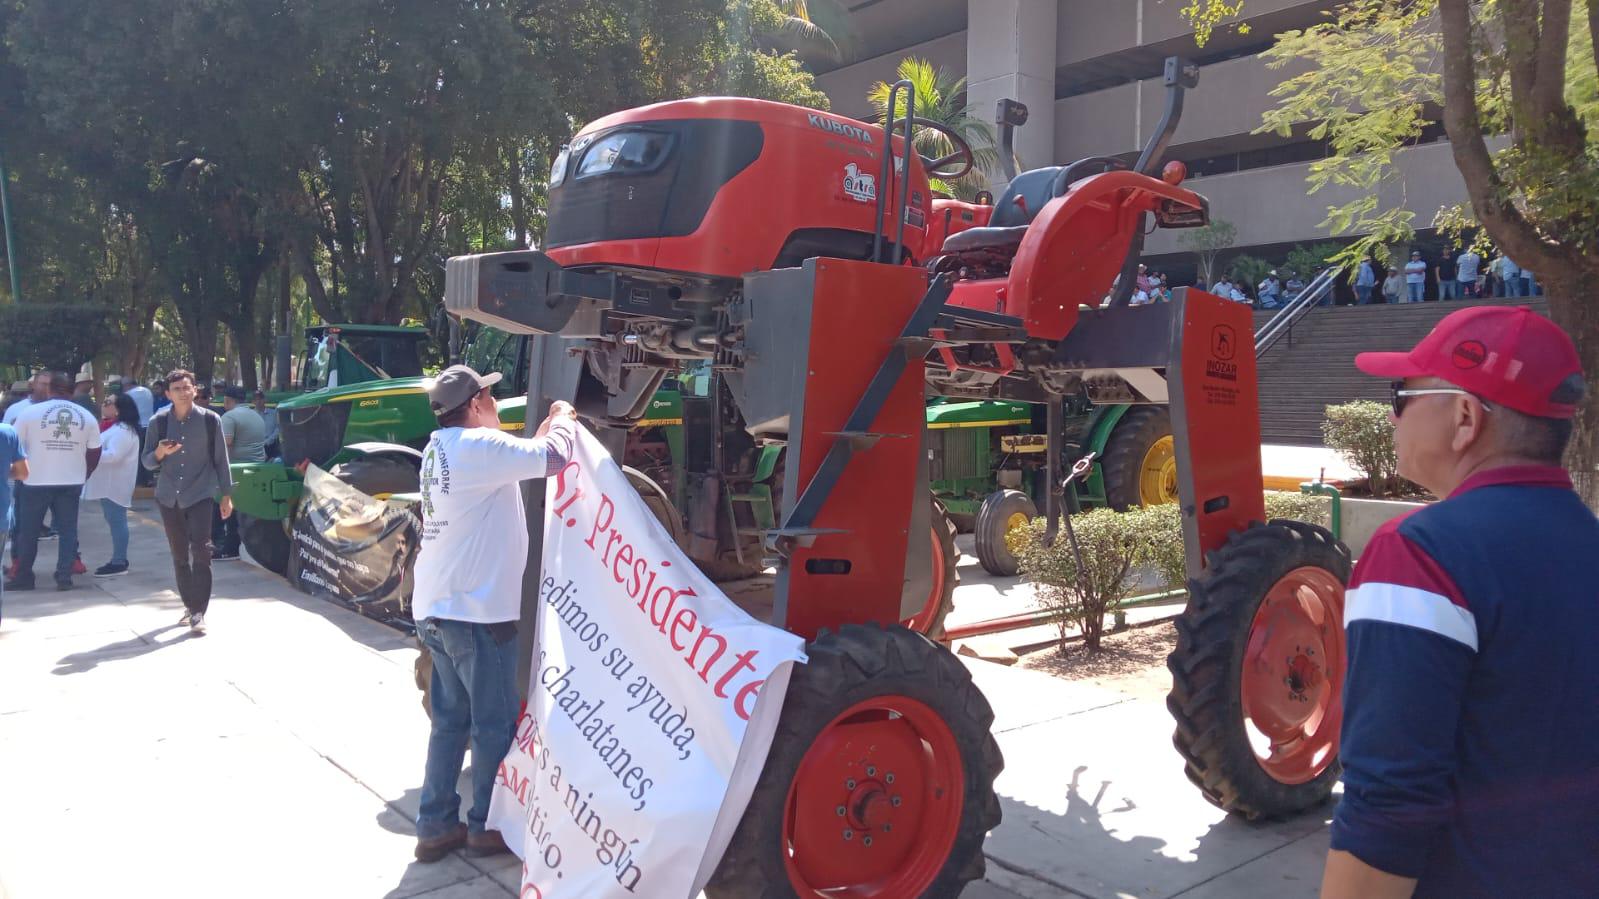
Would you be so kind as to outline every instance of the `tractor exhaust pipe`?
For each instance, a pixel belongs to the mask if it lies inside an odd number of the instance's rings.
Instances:
[[[1165,59],[1163,79],[1167,92],[1166,103],[1161,120],[1139,157],[1135,167],[1136,172],[1152,177],[1158,177],[1165,153],[1180,122],[1184,104],[1185,90],[1198,85],[1198,65],[1182,57],[1172,56]],[[1138,215],[1138,224],[1111,296],[1110,307],[1121,307],[1129,303],[1135,284],[1138,261],[1142,254],[1147,214]]]
[[[1014,137],[1015,129],[1025,124],[1028,118],[1028,107],[1019,101],[1013,99],[1005,98],[997,101],[996,122],[1000,130],[1000,165],[1005,176],[1007,185],[1017,177],[1018,169],[1014,146]]]

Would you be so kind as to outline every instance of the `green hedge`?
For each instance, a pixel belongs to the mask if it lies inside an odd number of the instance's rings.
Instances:
[[[1050,621],[1057,626],[1062,644],[1074,626],[1083,634],[1085,645],[1094,652],[1100,648],[1106,617],[1114,613],[1132,592],[1136,580],[1134,568],[1147,565],[1175,589],[1187,583],[1180,510],[1178,504],[1166,504],[1118,513],[1102,508],[1071,516],[1082,554],[1081,569],[1063,524],[1054,545],[1046,548],[1041,541],[1047,523],[1043,515],[1010,531],[1005,540],[1017,559],[1021,577],[1035,585],[1039,605],[1050,613]],[[1330,500],[1324,496],[1268,491],[1264,494],[1267,519],[1288,518],[1327,527],[1330,523]]]

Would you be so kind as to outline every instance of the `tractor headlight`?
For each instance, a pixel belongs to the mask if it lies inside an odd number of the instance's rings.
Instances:
[[[553,162],[548,182],[548,188],[552,189],[558,187],[564,182],[569,160],[569,146],[563,146]]]
[[[660,166],[667,158],[673,139],[672,134],[650,131],[628,130],[615,132],[593,141],[583,152],[574,175],[578,179],[612,173],[638,173],[650,171]]]

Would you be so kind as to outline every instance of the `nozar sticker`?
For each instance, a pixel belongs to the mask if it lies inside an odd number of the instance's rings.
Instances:
[[[858,126],[839,121],[817,113],[807,114],[807,120],[811,127],[831,133],[837,134],[857,140],[867,145],[873,145],[873,140],[871,134]]]
[[[844,168],[843,189],[846,195],[859,202],[875,202],[877,195],[876,179],[872,174],[861,172],[856,163],[848,163]]]

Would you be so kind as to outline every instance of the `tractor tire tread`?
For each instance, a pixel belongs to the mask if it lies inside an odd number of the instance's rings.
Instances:
[[[1109,435],[1100,465],[1107,504],[1116,511],[1125,511],[1142,505],[1140,483],[1142,466],[1149,449],[1158,439],[1172,433],[1169,411],[1163,406],[1138,406],[1127,411],[1117,423]]]
[[[893,692],[917,699],[941,714],[953,731],[966,773],[963,813],[950,856],[932,884],[920,896],[956,898],[967,883],[981,878],[986,870],[982,847],[986,834],[1000,823],[1001,811],[993,785],[1004,761],[989,729],[993,714],[965,667],[949,650],[904,627],[848,624],[835,631],[822,630],[807,648],[809,663],[794,667],[781,717],[765,767],[722,860],[704,891],[708,899],[796,899],[784,865],[783,826],[784,810],[791,781],[806,751],[838,713],[859,701]]]
[[[1272,778],[1259,764],[1244,727],[1240,687],[1243,653],[1258,605],[1274,582],[1289,570],[1307,565],[1324,568],[1346,584],[1350,574],[1350,553],[1330,533],[1314,525],[1280,520],[1253,526],[1229,539],[1222,548],[1209,554],[1206,576],[1189,580],[1189,603],[1176,621],[1177,643],[1167,661],[1173,684],[1166,703],[1176,723],[1172,743],[1185,760],[1185,774],[1212,804],[1252,821],[1286,818],[1327,801],[1341,771],[1336,759],[1312,780],[1301,784],[1284,784]]]
[[[1015,513],[1026,514],[1029,519],[1037,517],[1038,511],[1031,498],[1021,491],[1005,489],[989,494],[980,506],[974,530],[975,551],[981,567],[991,574],[1003,577],[1015,576],[1018,572],[1017,560],[1005,543],[1005,525]]]

